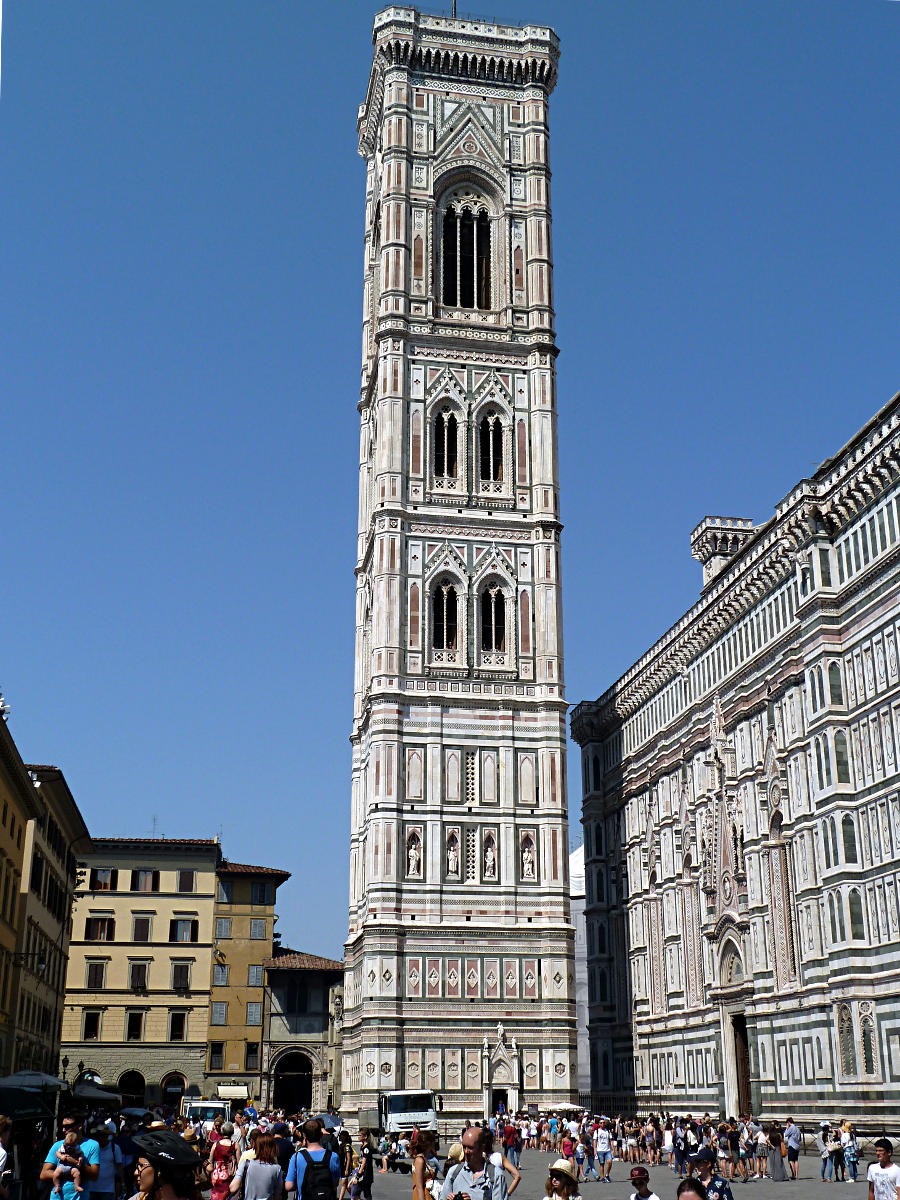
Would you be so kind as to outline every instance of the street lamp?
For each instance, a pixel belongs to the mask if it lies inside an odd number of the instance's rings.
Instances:
[[[61,1060],[62,1076],[63,1081],[67,1083],[66,1075],[69,1065],[70,1061],[68,1055],[63,1055]]]
[[[45,972],[47,965],[46,959],[41,951],[33,951],[31,952],[14,952],[12,956],[14,965],[28,967],[41,975]]]

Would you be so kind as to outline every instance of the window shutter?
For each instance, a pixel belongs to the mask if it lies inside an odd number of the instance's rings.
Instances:
[[[131,879],[130,890],[135,892],[138,888],[139,878],[139,871],[132,869],[131,874]]]
[[[175,919],[171,919],[169,925],[169,942],[174,942],[177,938],[177,922]]]
[[[115,941],[115,918],[108,918],[108,941]]]
[[[160,887],[160,874],[159,870],[154,870],[152,876],[152,892],[158,892]]]
[[[110,890],[115,891],[118,887],[118,869],[112,869],[111,873]]]
[[[190,938],[191,942],[197,942],[198,938],[199,924],[198,920],[192,920],[190,927]]]

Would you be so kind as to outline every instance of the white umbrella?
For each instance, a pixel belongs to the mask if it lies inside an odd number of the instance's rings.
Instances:
[[[38,1071],[28,1070],[23,1070],[6,1077],[0,1078],[0,1086],[9,1087],[17,1087],[29,1090],[39,1090],[46,1088],[60,1090],[69,1087],[67,1082],[52,1075]]]

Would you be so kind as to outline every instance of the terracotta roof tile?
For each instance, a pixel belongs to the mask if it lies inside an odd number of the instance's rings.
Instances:
[[[262,964],[269,969],[294,969],[343,971],[344,967],[343,962],[304,952],[289,951],[271,958],[265,959]]]
[[[289,878],[291,873],[278,868],[238,863],[224,859],[217,870],[217,874],[256,875],[260,875],[274,878],[278,877],[283,881]]]

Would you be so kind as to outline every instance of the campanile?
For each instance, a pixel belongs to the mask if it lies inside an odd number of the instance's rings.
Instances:
[[[390,7],[375,16],[373,68],[358,120],[359,150],[366,161],[359,505],[350,877],[343,1054],[343,1106],[347,1112],[373,1107],[379,1090],[429,1089],[442,1094],[445,1113],[474,1113],[569,1101],[576,1082],[573,934],[569,911],[565,733],[548,103],[557,75],[558,39],[547,26],[508,27]]]

